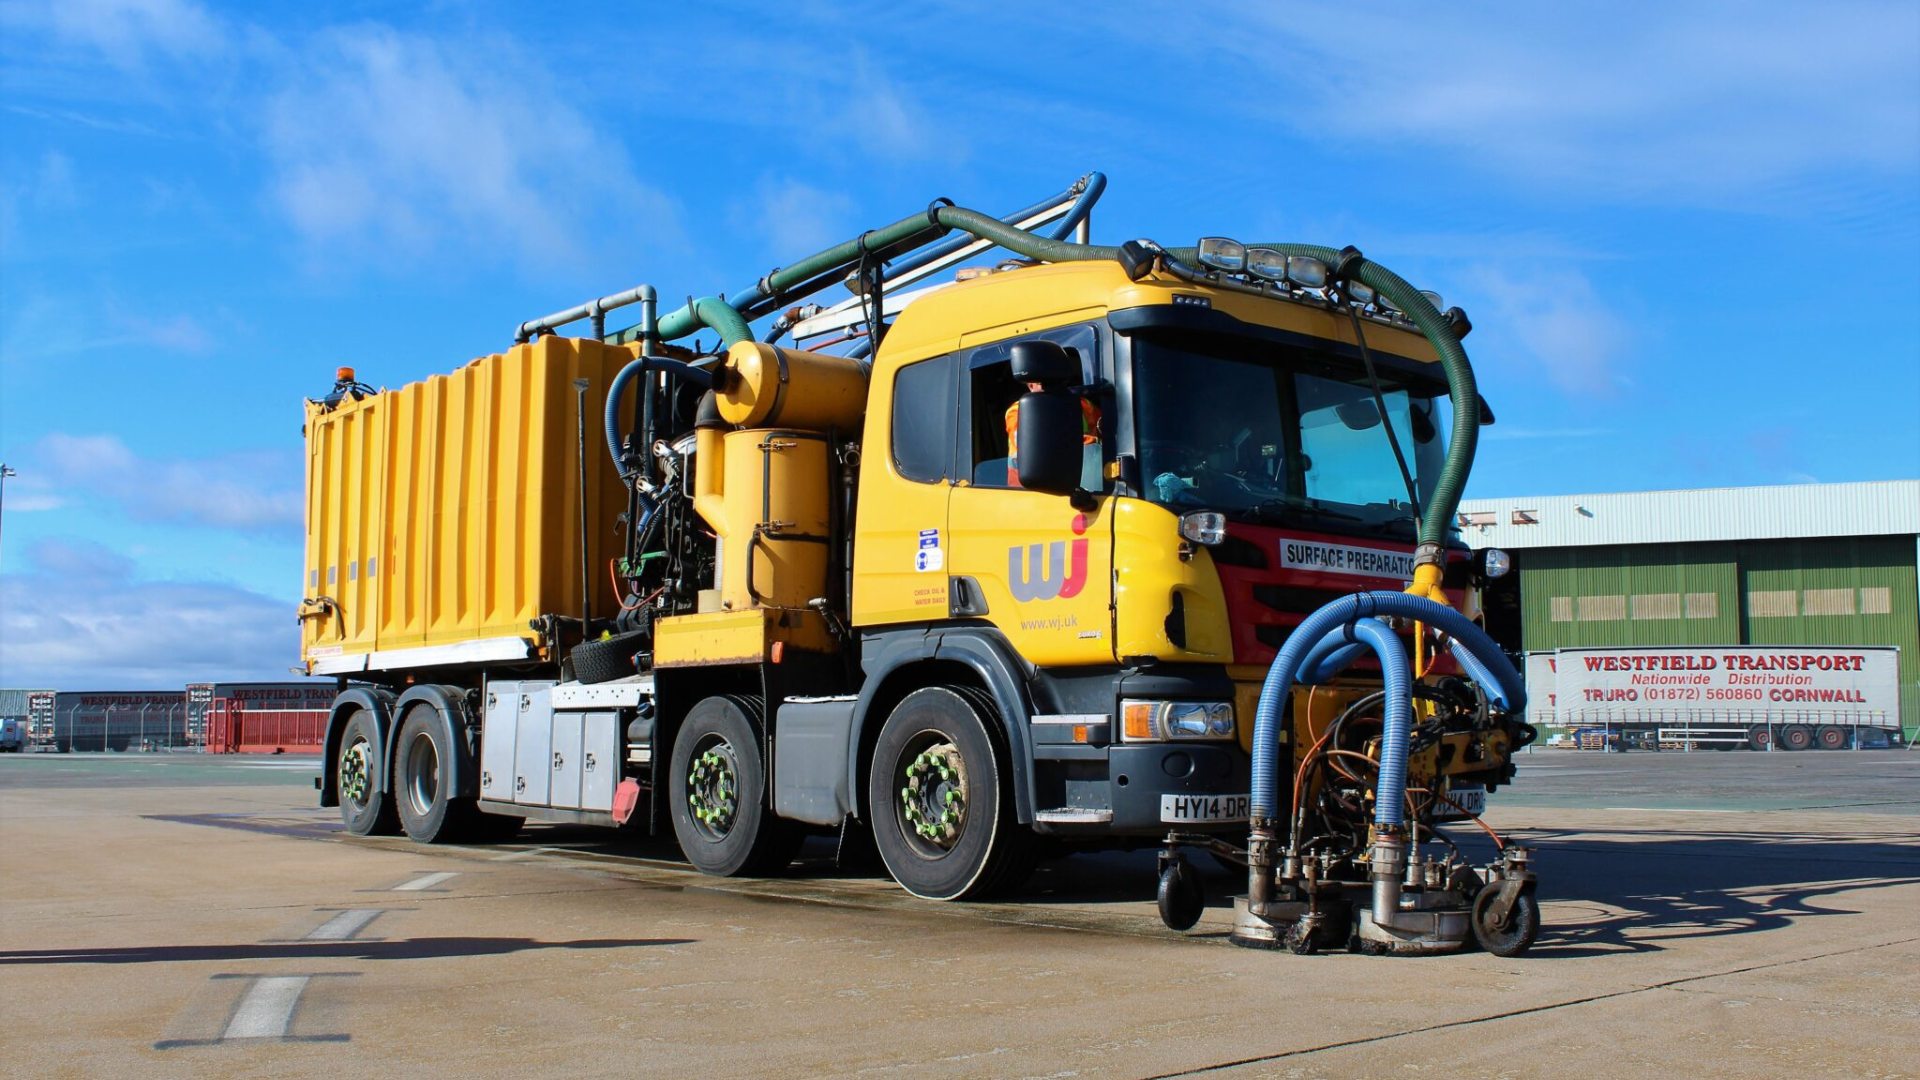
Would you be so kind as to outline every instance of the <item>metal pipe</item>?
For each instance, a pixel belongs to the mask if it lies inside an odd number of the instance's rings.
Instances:
[[[1104,174],[1095,171],[1082,178],[1078,197],[1061,222],[1050,235],[1052,239],[1062,240],[1072,233],[1075,242],[1083,245],[1087,243],[1086,226],[1093,206],[1103,194],[1107,182]]]
[[[589,517],[587,505],[588,489],[586,447],[586,395],[591,383],[586,377],[572,380],[576,392],[578,481],[581,573],[582,577],[582,643],[590,639],[592,577],[589,556]]]
[[[523,343],[540,333],[552,331],[558,327],[587,318],[603,318],[606,311],[651,299],[655,294],[651,285],[642,284],[624,291],[595,299],[558,312],[518,324],[515,331],[515,343]],[[596,336],[604,336],[603,328]]]

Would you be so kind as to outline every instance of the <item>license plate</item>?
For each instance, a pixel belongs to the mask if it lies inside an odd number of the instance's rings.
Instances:
[[[1163,794],[1161,798],[1160,820],[1164,823],[1207,822],[1236,822],[1249,820],[1250,795],[1197,795]]]
[[[1484,787],[1477,785],[1462,785],[1452,788],[1447,794],[1447,799],[1456,805],[1450,806],[1445,802],[1441,802],[1435,815],[1436,820],[1462,820],[1471,815],[1485,814],[1487,793]]]

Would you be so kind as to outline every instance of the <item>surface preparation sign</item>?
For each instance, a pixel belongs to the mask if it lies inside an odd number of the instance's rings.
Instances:
[[[1414,576],[1414,558],[1411,553],[1388,549],[1332,544],[1283,536],[1279,542],[1282,568],[1407,581]]]

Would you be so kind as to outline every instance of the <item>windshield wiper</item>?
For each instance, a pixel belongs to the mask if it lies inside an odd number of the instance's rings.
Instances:
[[[1275,516],[1296,513],[1366,524],[1370,520],[1362,516],[1309,503],[1302,500],[1279,498],[1269,498],[1250,508],[1249,512],[1259,517]]]

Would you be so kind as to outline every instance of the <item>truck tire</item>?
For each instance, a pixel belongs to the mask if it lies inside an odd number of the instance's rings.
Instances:
[[[393,798],[404,833],[415,842],[428,844],[466,841],[473,833],[481,816],[473,799],[454,797],[451,788],[455,748],[446,745],[447,732],[432,707],[417,705],[406,712],[395,748]]]
[[[876,844],[891,875],[907,891],[922,898],[940,900],[973,899],[1017,885],[1033,867],[1033,843],[1015,818],[1009,772],[995,748],[981,707],[971,696],[946,688],[926,688],[911,693],[895,707],[878,736],[869,778],[868,803]]]
[[[385,763],[378,727],[370,711],[362,708],[352,714],[341,736],[339,753],[334,763],[342,821],[348,832],[359,836],[392,835],[400,831],[392,797],[381,792]]]
[[[646,631],[634,631],[582,643],[574,648],[569,655],[575,677],[582,684],[599,684],[635,674],[634,656],[642,647],[648,635]]]
[[[1841,750],[1846,748],[1848,744],[1848,729],[1837,725],[1821,725],[1816,732],[1816,740],[1819,748],[1825,750]]]
[[[669,775],[669,807],[675,834],[688,861],[704,873],[717,876],[767,875],[783,868],[793,859],[804,836],[798,825],[775,818],[768,803],[759,721],[762,709],[756,699],[728,696],[707,698],[692,708],[674,736]]]
[[[1757,751],[1763,751],[1767,750],[1773,738],[1772,726],[1765,724],[1757,724],[1749,727],[1747,734],[1747,743],[1750,749]]]
[[[1783,750],[1796,751],[1806,750],[1812,747],[1814,740],[1813,731],[1805,724],[1789,724],[1779,730],[1779,748]]]

